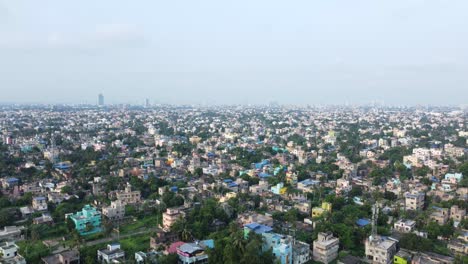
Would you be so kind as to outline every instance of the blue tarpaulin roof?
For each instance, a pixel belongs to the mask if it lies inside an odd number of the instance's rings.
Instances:
[[[365,226],[370,224],[370,220],[366,219],[358,219],[356,222],[357,225],[361,227]]]
[[[267,173],[262,173],[264,172],[258,174],[260,175],[257,175],[261,178],[266,178],[271,177],[271,175]]]
[[[273,230],[272,229],[272,228],[268,226],[262,225],[254,222],[254,223],[247,224],[243,227],[246,227],[252,231],[253,231],[258,234],[267,233]]]

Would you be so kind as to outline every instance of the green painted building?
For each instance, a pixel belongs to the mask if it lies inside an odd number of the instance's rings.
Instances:
[[[81,235],[85,235],[97,233],[101,231],[101,214],[96,208],[86,204],[82,210],[74,214],[68,215],[68,218],[72,220],[75,224],[75,228]]]

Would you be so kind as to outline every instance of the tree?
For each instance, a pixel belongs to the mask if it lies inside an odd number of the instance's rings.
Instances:
[[[67,186],[62,187],[61,192],[61,193],[65,194],[69,194],[69,195],[73,193],[73,189],[72,187],[67,185]]]
[[[178,255],[176,254],[167,254],[169,255],[165,255],[158,257],[158,264],[177,264],[178,262]]]
[[[416,251],[431,251],[433,250],[433,246],[432,242],[428,239],[421,237],[420,237],[415,234],[409,233],[410,234],[405,234],[401,237],[400,242],[400,246],[403,248]]]
[[[183,241],[189,241],[192,237],[190,229],[189,229],[187,221],[184,219],[180,219],[176,221],[171,228],[171,230],[179,235],[179,238]]]
[[[18,219],[18,213],[17,209],[13,208],[6,208],[0,210],[0,226],[7,226],[12,225],[14,221]]]

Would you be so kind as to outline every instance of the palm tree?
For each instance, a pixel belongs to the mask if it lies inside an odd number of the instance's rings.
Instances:
[[[231,242],[234,248],[240,252],[242,254],[244,253],[245,249],[246,241],[243,236],[242,232],[237,231],[232,237],[231,235]]]
[[[175,223],[177,224],[172,227],[175,228],[178,232],[179,236],[182,241],[188,241],[193,238],[193,237],[189,228],[188,227],[187,221],[184,219],[183,219],[179,221],[181,222]]]
[[[72,247],[74,247],[78,248],[78,250],[80,249],[82,244],[83,244],[83,239],[79,233],[75,230],[73,230],[72,233]]]

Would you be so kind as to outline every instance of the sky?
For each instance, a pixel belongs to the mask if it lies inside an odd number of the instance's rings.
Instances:
[[[0,0],[0,103],[97,103],[97,94],[104,93],[106,103],[143,103],[147,97],[153,103],[186,104],[267,104],[273,101],[283,104],[365,104],[375,101],[390,105],[459,105],[468,103],[468,1],[464,0],[262,0],[170,0],[98,0],[65,1],[61,0]]]

